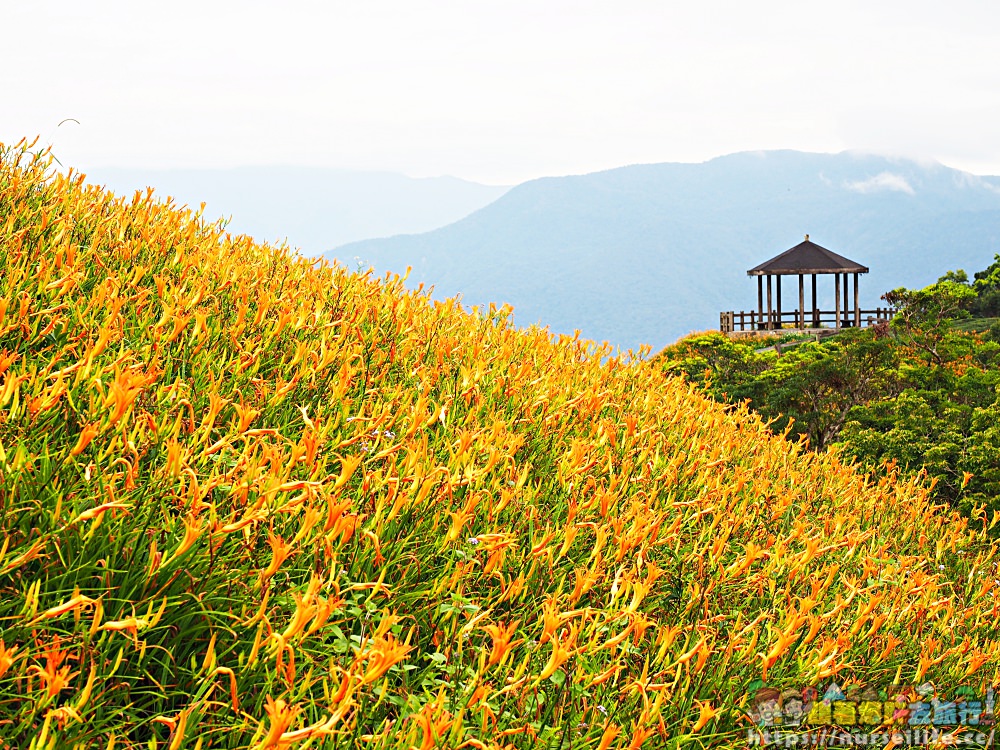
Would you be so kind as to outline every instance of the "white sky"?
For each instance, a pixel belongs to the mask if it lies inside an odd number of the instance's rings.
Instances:
[[[98,166],[221,167],[254,164],[300,164],[398,171],[414,176],[449,175],[507,185],[542,175],[586,172],[638,162],[700,161],[732,151],[781,148],[821,151],[855,149],[933,159],[980,174],[1000,174],[1000,4],[994,0],[752,0],[496,0],[215,1],[1,0],[0,13],[0,142],[40,133],[63,163],[85,170]]]

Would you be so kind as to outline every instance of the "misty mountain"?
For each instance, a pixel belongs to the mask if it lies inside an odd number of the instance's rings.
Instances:
[[[317,256],[330,249],[355,240],[427,231],[452,223],[500,197],[509,187],[484,185],[452,177],[412,178],[394,173],[283,166],[259,166],[228,169],[164,170],[126,168],[96,168],[87,172],[88,182],[104,185],[120,195],[129,196],[152,185],[160,197],[172,196],[176,203],[197,208],[204,200],[206,218],[229,217],[228,230],[235,233],[248,234],[261,241],[283,241],[307,254]]]
[[[581,329],[583,336],[630,349],[647,342],[658,349],[690,331],[718,328],[720,310],[752,310],[756,305],[756,283],[745,271],[800,242],[807,232],[814,242],[871,268],[871,273],[860,278],[862,307],[880,305],[879,295],[898,286],[919,287],[933,282],[948,269],[963,268],[970,273],[988,266],[1000,248],[1000,178],[976,176],[937,164],[853,153],[825,154],[779,151],[738,153],[698,164],[669,163],[631,166],[586,175],[537,179],[517,186],[492,203],[453,224],[426,233],[352,243],[327,254],[344,259],[362,258],[378,271],[403,272],[408,265],[414,267],[407,283],[433,285],[436,298],[461,294],[465,304],[512,303],[517,324],[541,323],[562,334]],[[833,277],[819,277],[820,306],[832,308]],[[785,300],[797,299],[797,283],[786,279]]]

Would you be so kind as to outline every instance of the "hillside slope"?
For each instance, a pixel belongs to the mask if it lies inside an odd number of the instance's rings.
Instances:
[[[983,268],[1000,249],[1000,179],[978,177],[939,165],[851,153],[819,154],[782,151],[736,154],[697,164],[635,165],[587,175],[540,179],[519,185],[498,200],[455,224],[428,233],[348,244],[326,255],[352,261],[358,255],[381,272],[401,273],[411,265],[410,285],[433,285],[439,298],[461,293],[468,304],[510,303],[520,324],[540,322],[558,333],[574,333],[630,349],[646,343],[657,349],[692,331],[717,327],[719,311],[755,308],[756,286],[745,271],[800,242],[805,232],[820,244],[868,266],[872,272],[861,280],[862,305],[879,306],[879,295],[898,286],[922,287],[936,280],[941,268]],[[818,287],[825,307],[833,309],[833,282],[828,278]],[[786,282],[786,301],[795,296]]]
[[[589,342],[512,328],[505,308],[473,313],[408,292],[398,280],[379,281],[227,235],[201,217],[142,197],[127,203],[71,177],[51,175],[21,147],[3,149],[0,178],[0,747],[293,747],[456,748],[740,746],[746,743],[748,692],[759,678],[779,687],[855,679],[881,687],[900,680],[981,687],[997,680],[996,547],[955,517],[929,508],[924,488],[887,480],[875,486],[832,457],[804,454],[744,411],[712,404],[647,363],[612,358]]]

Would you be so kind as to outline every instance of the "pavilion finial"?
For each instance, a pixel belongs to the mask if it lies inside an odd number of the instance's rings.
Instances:
[[[809,233],[805,234],[805,241],[809,241]]]

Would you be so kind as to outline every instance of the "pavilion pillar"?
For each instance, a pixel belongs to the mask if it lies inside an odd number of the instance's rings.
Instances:
[[[854,291],[854,323],[855,327],[860,327],[861,323],[861,317],[858,294],[859,284],[859,276],[858,272],[853,273]]]
[[[776,277],[777,309],[777,313],[776,328],[781,329],[782,327],[782,277],[779,273]]]
[[[767,276],[767,322],[766,329],[770,330],[773,326],[772,305],[772,287],[771,276],[769,273]]]
[[[756,327],[758,330],[764,328],[764,317],[763,294],[763,275],[757,275],[758,283],[758,312],[757,325]]]
[[[844,303],[844,308],[845,326],[849,326],[851,321],[850,310],[850,298],[848,288],[849,276],[846,271],[843,276],[844,296],[845,300]]]
[[[842,285],[842,303],[839,327],[843,328],[846,324],[846,313],[849,303],[849,297],[846,276],[842,274],[838,274]]]
[[[799,307],[798,326],[801,330],[805,328],[804,307],[804,278],[803,274],[798,274],[799,290]]]
[[[840,272],[834,274],[835,280],[835,328],[838,329],[841,327],[841,307],[840,284]]]
[[[820,323],[819,319],[817,299],[817,282],[816,275],[814,272],[811,276],[811,284],[812,316],[812,326],[818,328]]]

